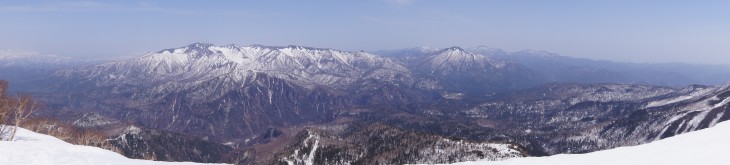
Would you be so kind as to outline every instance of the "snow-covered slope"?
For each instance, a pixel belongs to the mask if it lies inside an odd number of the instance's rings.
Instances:
[[[87,146],[74,145],[63,141],[54,137],[37,133],[22,128],[18,130],[15,141],[0,141],[0,164],[17,165],[23,164],[24,165],[128,165],[132,164],[137,165],[192,165],[201,163],[181,162],[165,162],[144,160],[130,159],[123,156],[117,153],[99,148]]]
[[[699,164],[708,165],[714,165],[727,164],[730,160],[725,151],[730,144],[730,126],[730,122],[724,122],[718,124],[714,127],[684,134],[658,141],[643,145],[628,147],[624,147],[584,154],[572,154],[558,155],[547,157],[541,157],[519,158],[496,162],[488,161],[480,161],[455,163],[459,165],[474,165],[479,164],[502,165],[531,165],[535,164],[546,165],[584,165],[588,164],[595,165],[613,165],[617,164],[626,165],[641,165],[650,164],[673,165]]]

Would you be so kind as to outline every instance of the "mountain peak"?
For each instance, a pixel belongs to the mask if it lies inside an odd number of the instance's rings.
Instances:
[[[303,50],[333,50],[335,49],[323,48],[318,48],[305,46],[295,45],[289,45],[285,47],[288,48]]]
[[[278,46],[271,46],[256,44],[252,45],[249,46],[251,47],[261,48],[270,49],[277,49],[275,50],[283,49],[287,49],[306,50],[336,50],[334,49],[324,48],[320,48],[304,46],[296,45]]]
[[[197,43],[193,43],[186,46],[175,48],[164,49],[160,51],[155,52],[153,52],[157,54],[172,53],[178,51],[186,51],[184,52],[196,51],[201,52],[210,51],[207,49],[215,45],[210,43],[209,43],[195,42]]]
[[[209,43],[195,42],[197,43],[193,43],[187,46],[186,47],[186,48],[193,49],[206,49],[212,46],[214,46],[214,44]]]
[[[488,57],[480,54],[476,54],[466,51],[459,47],[449,47],[441,50],[433,54],[427,58],[427,63],[432,71],[432,73],[438,70],[443,73],[458,72],[472,70],[488,70],[494,68],[501,68],[502,64],[496,63]]]
[[[472,54],[459,47],[455,46],[454,47],[450,47],[448,48],[442,49],[439,51],[432,53],[435,54],[447,54],[450,56],[457,55],[461,56],[466,55],[472,55]]]
[[[188,47],[208,47],[213,46],[215,45],[211,43],[199,42],[194,42],[196,43],[189,44]]]

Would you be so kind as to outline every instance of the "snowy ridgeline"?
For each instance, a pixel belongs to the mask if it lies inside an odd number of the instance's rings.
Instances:
[[[0,141],[0,164],[4,164],[13,165],[17,164],[30,165],[187,165],[200,164],[202,163],[180,162],[165,162],[144,160],[130,159],[111,151],[89,146],[74,145],[51,136],[37,133],[22,128],[18,130],[15,141]]]
[[[624,147],[584,154],[568,154],[543,157],[516,158],[503,161],[480,161],[456,163],[458,165],[476,165],[480,164],[501,165],[576,165],[614,165],[618,164],[625,165],[643,165],[650,164],[673,165],[701,164],[704,165],[722,165],[730,163],[730,158],[725,151],[730,144],[730,122],[722,122],[713,127],[683,134],[639,146]]]

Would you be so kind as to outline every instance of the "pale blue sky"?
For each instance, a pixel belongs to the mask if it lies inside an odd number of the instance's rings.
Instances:
[[[300,45],[348,50],[368,50],[391,49],[419,46],[443,47],[456,46],[468,47],[483,45],[513,51],[536,49],[554,52],[569,56],[620,61],[651,62],[730,63],[730,1],[652,1],[630,0],[591,1],[577,0],[572,1],[470,0],[318,0],[214,1],[151,0],[147,1],[124,0],[116,1],[19,1],[0,1],[0,49],[21,49],[81,57],[129,55],[182,46],[195,42],[208,42],[221,45],[229,44]]]

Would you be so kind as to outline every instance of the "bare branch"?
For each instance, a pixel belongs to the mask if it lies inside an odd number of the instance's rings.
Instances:
[[[10,110],[12,114],[14,124],[14,128],[10,135],[9,141],[13,140],[17,131],[18,127],[34,113],[37,109],[38,105],[30,96],[26,95],[22,96],[18,97],[20,98],[12,99],[5,99],[7,100],[11,100],[10,109]]]

